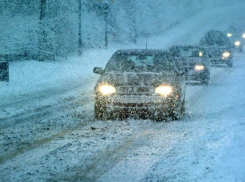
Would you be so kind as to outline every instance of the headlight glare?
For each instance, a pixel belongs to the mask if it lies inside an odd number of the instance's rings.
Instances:
[[[204,66],[202,65],[196,65],[194,68],[195,70],[200,71],[204,70]]]
[[[234,45],[236,46],[240,46],[241,42],[239,41],[235,41]]]
[[[107,96],[105,95],[110,95],[116,93],[116,88],[115,87],[111,85],[103,84],[104,85],[100,85],[98,88],[98,90],[102,95]]]
[[[230,53],[228,52],[224,52],[223,55],[224,58],[226,58],[230,56]]]
[[[232,34],[231,33],[227,33],[227,37],[232,37]]]
[[[245,33],[241,36],[244,38],[245,38]]]
[[[171,86],[167,85],[163,85],[161,86],[160,86],[156,88],[155,89],[155,93],[166,97],[167,96],[172,93],[173,90]]]
[[[203,55],[203,53],[201,52],[199,52],[199,57],[202,57]]]

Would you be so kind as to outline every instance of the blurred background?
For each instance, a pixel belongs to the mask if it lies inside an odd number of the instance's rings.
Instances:
[[[37,55],[44,55],[40,60],[57,56],[65,57],[70,54],[76,52],[81,55],[82,49],[95,48],[105,48],[112,43],[128,44],[129,43],[136,43],[138,38],[161,34],[168,29],[180,23],[181,21],[194,15],[201,11],[219,7],[230,6],[240,0],[197,0],[139,0],[71,0],[67,1],[57,0],[0,0],[0,14],[1,18],[0,25],[0,35],[1,39],[0,50],[0,54],[8,54],[11,58],[11,54],[18,54],[25,59],[35,59]]]

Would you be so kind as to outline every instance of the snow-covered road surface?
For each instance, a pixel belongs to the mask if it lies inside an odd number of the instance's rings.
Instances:
[[[56,74],[63,73],[63,77],[57,82],[57,76],[48,80],[41,80],[39,86],[35,81],[43,75],[36,74],[36,79],[25,81],[24,77],[20,78],[26,89],[18,84],[17,75],[12,76],[16,82],[10,83],[9,87],[3,85],[3,91],[8,91],[5,97],[1,92],[0,115],[0,181],[99,181],[103,182],[112,181],[220,181],[245,181],[245,111],[245,61],[245,53],[236,53],[234,57],[234,66],[231,68],[211,67],[211,78],[209,86],[187,86],[186,109],[187,113],[185,117],[178,121],[164,122],[153,122],[149,120],[140,120],[131,118],[121,121],[93,121],[93,87],[98,76],[92,74],[92,66],[101,66],[99,60],[94,59],[102,57],[102,68],[114,50],[114,48],[107,51],[97,50],[84,56],[88,61],[79,67],[77,60],[65,64],[64,68],[68,66],[73,66],[74,71],[69,78],[65,77],[63,68]],[[229,19],[226,14],[227,9],[231,12],[239,14],[244,8],[234,7],[219,9],[212,14],[202,13],[165,32],[166,36],[157,37],[150,39],[149,47],[154,43],[157,48],[162,47],[167,48],[174,44],[177,36],[179,43],[188,44],[197,43],[205,31],[214,28],[224,28],[228,26]],[[18,69],[20,65],[24,66],[23,70],[28,69],[21,62],[11,63],[11,69]],[[201,30],[197,27],[201,25],[200,18],[206,27]],[[57,67],[62,68],[62,63],[55,63]],[[175,32],[175,36],[170,36],[171,32]],[[77,70],[83,69],[83,75]],[[14,92],[14,84],[18,85]],[[167,42],[158,41],[160,38]],[[37,63],[25,62],[32,65]],[[52,66],[49,77],[53,71]],[[32,86],[40,87],[33,89]],[[210,21],[214,23],[205,24]],[[34,69],[33,73],[39,71]],[[83,86],[79,87],[81,81]],[[45,63],[40,64],[45,67]],[[76,65],[80,69],[75,69]]]

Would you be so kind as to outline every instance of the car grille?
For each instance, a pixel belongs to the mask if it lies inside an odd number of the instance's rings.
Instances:
[[[126,108],[124,109],[135,108],[133,109],[138,108],[142,108],[143,110],[143,108],[147,109],[154,108],[158,108],[162,107],[162,105],[158,103],[159,104],[149,103],[113,103],[114,108]]]
[[[133,87],[128,86],[124,87],[117,87],[117,93],[123,95],[129,95],[127,94],[134,95],[150,95],[154,93],[154,88],[152,87]]]

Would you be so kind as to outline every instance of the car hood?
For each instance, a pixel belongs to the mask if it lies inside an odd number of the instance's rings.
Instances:
[[[102,83],[106,83],[111,84],[115,86],[129,86],[127,85],[134,86],[158,86],[165,83],[174,84],[176,74],[174,72],[172,73],[148,73],[150,72],[144,73],[131,73],[125,72],[127,73],[104,73],[99,79],[97,83],[98,84]]]
[[[195,57],[192,57],[188,58],[182,58],[180,61],[182,65],[180,66],[185,67],[193,67],[198,64],[206,65],[205,60],[202,58]]]
[[[206,50],[209,55],[213,57],[217,57],[222,56],[223,52],[227,51],[231,53],[231,55],[233,51],[232,51],[233,49],[229,47],[221,46],[217,46],[219,47],[205,47]]]

